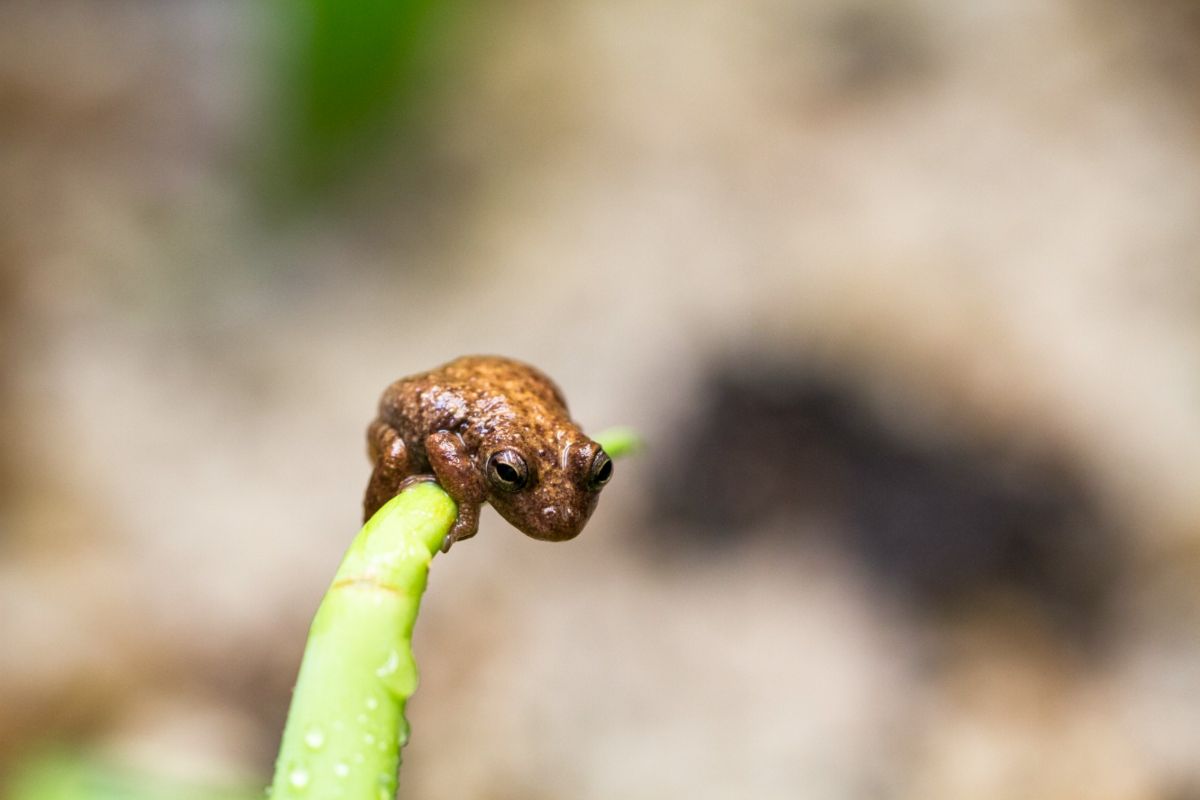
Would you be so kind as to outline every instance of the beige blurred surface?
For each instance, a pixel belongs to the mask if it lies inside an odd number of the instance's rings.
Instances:
[[[0,765],[49,739],[94,743],[135,758],[173,743],[233,773],[267,775],[307,624],[357,520],[367,470],[362,433],[387,382],[467,352],[499,352],[533,361],[558,380],[586,429],[629,423],[646,434],[649,454],[621,465],[584,537],[560,546],[533,543],[488,513],[480,536],[436,562],[415,645],[423,682],[413,705],[400,794],[415,797],[1189,798],[1200,791],[1200,654],[1195,635],[1200,617],[1200,352],[1200,18],[1188,2],[985,1],[959,7],[916,1],[519,3],[474,9],[441,89],[423,100],[424,152],[380,160],[328,204],[280,224],[261,215],[248,175],[269,120],[271,16],[234,3],[53,1],[0,7],[0,392],[6,448],[0,459]],[[835,376],[897,435],[933,449],[961,438],[1066,464],[1123,544],[1091,639],[1082,644],[1019,590],[1004,585],[931,609],[907,598],[843,542],[842,518],[775,515],[714,550],[687,526],[659,518],[655,487],[717,468],[725,452],[676,459],[702,439],[713,365],[754,360]]]

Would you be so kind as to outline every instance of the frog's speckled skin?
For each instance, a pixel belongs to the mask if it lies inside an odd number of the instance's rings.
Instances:
[[[396,381],[382,395],[378,416],[368,430],[368,450],[374,469],[363,504],[367,520],[408,481],[435,479],[458,504],[458,518],[444,544],[445,551],[456,541],[474,536],[478,527],[480,505],[487,501],[509,522],[532,538],[557,541],[576,537],[594,509],[601,489],[611,475],[611,462],[598,444],[586,436],[570,418],[561,392],[549,378],[531,366],[502,357],[476,356],[460,358],[436,369]],[[527,472],[523,487],[517,489],[496,471],[513,476],[503,465],[523,462]]]

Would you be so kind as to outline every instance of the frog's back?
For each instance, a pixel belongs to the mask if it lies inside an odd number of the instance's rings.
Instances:
[[[498,356],[465,356],[426,372],[402,378],[387,388],[380,402],[379,416],[397,431],[410,447],[422,453],[424,437],[437,430],[465,430],[480,425],[487,426],[501,417],[518,418],[530,417],[568,419],[566,403],[558,387],[541,371],[522,362]]]
[[[523,362],[499,356],[463,356],[429,373],[434,378],[443,378],[448,387],[454,387],[470,400],[488,402],[503,398],[516,408],[543,405],[566,416],[568,412],[565,399],[556,384],[540,370]]]

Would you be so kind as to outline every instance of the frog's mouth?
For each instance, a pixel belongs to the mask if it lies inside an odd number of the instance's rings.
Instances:
[[[540,524],[536,527],[537,534],[530,533],[536,538],[549,541],[564,541],[572,539],[580,534],[588,517],[572,507],[566,507],[546,506],[540,510]]]
[[[583,529],[595,505],[595,497],[583,498],[583,502],[578,505],[570,504],[549,504],[523,508],[519,506],[498,507],[497,511],[510,523],[532,538],[545,541],[565,541],[577,537]]]

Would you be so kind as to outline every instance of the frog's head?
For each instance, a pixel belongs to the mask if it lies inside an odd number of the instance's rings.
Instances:
[[[511,524],[534,539],[556,541],[572,539],[580,533],[595,507],[601,490],[611,478],[613,470],[611,459],[597,443],[576,430],[554,437],[553,445],[507,441],[503,446],[488,452],[484,460],[484,476],[488,489],[488,502]]]

